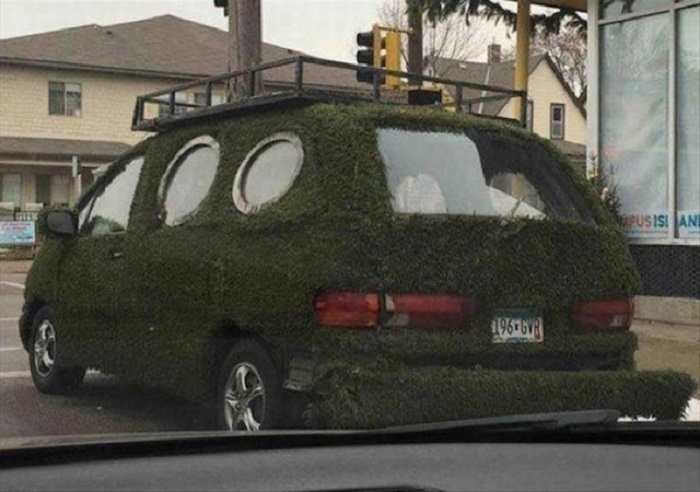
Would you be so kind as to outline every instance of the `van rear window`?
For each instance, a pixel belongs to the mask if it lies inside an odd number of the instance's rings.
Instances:
[[[491,132],[475,133],[471,135],[442,132],[421,132],[398,129],[382,128],[377,130],[379,151],[384,161],[394,212],[410,214],[441,214],[543,218],[548,217],[593,222],[583,199],[546,150],[535,142],[520,141]]]

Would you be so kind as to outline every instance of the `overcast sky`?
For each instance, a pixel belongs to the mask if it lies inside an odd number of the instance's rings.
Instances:
[[[143,19],[165,14],[169,14],[227,30],[227,22],[221,10],[213,7],[213,0],[0,0],[0,38],[7,38],[89,24],[106,25]],[[268,42],[306,52],[315,56],[352,61],[355,46],[354,39],[357,32],[368,29],[376,20],[378,11],[383,0],[263,0],[263,39]],[[506,38],[506,29],[502,25],[493,27],[487,36],[504,44],[511,43]]]

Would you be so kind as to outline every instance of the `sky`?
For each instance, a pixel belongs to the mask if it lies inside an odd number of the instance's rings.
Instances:
[[[221,9],[214,8],[212,0],[0,0],[0,39],[38,33],[89,24],[106,25],[143,19],[166,14],[171,14],[190,20],[227,30],[227,21]],[[377,19],[378,12],[384,0],[263,0],[263,37],[264,41],[304,52],[316,56],[346,61],[353,61],[355,49],[355,36],[357,32],[368,30]],[[487,37],[505,45],[511,44],[506,35],[506,28],[502,25],[491,27]]]

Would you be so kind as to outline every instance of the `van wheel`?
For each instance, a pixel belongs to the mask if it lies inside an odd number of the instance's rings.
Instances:
[[[281,427],[284,413],[282,390],[278,371],[265,349],[256,342],[249,340],[242,340],[235,345],[226,358],[221,368],[217,389],[217,407],[219,427],[230,432],[235,430],[252,431]]]
[[[32,378],[36,388],[43,393],[52,394],[63,394],[79,386],[84,378],[86,370],[80,367],[65,366],[61,358],[58,332],[54,314],[51,308],[47,306],[40,309],[33,320],[29,362]]]

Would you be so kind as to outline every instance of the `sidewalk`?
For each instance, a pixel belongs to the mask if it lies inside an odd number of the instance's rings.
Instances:
[[[700,300],[696,299],[643,296],[637,296],[635,299],[635,320],[647,322],[657,322],[700,327]]]
[[[31,260],[14,261],[10,260],[0,260],[0,274],[7,273],[26,273],[31,266],[32,262]]]
[[[695,381],[700,385],[700,326],[646,322],[637,320],[632,324],[632,330],[638,335],[639,343],[639,348],[635,355],[638,370],[660,370],[669,369],[684,372],[692,376]],[[700,389],[696,389],[694,396],[700,398]]]

